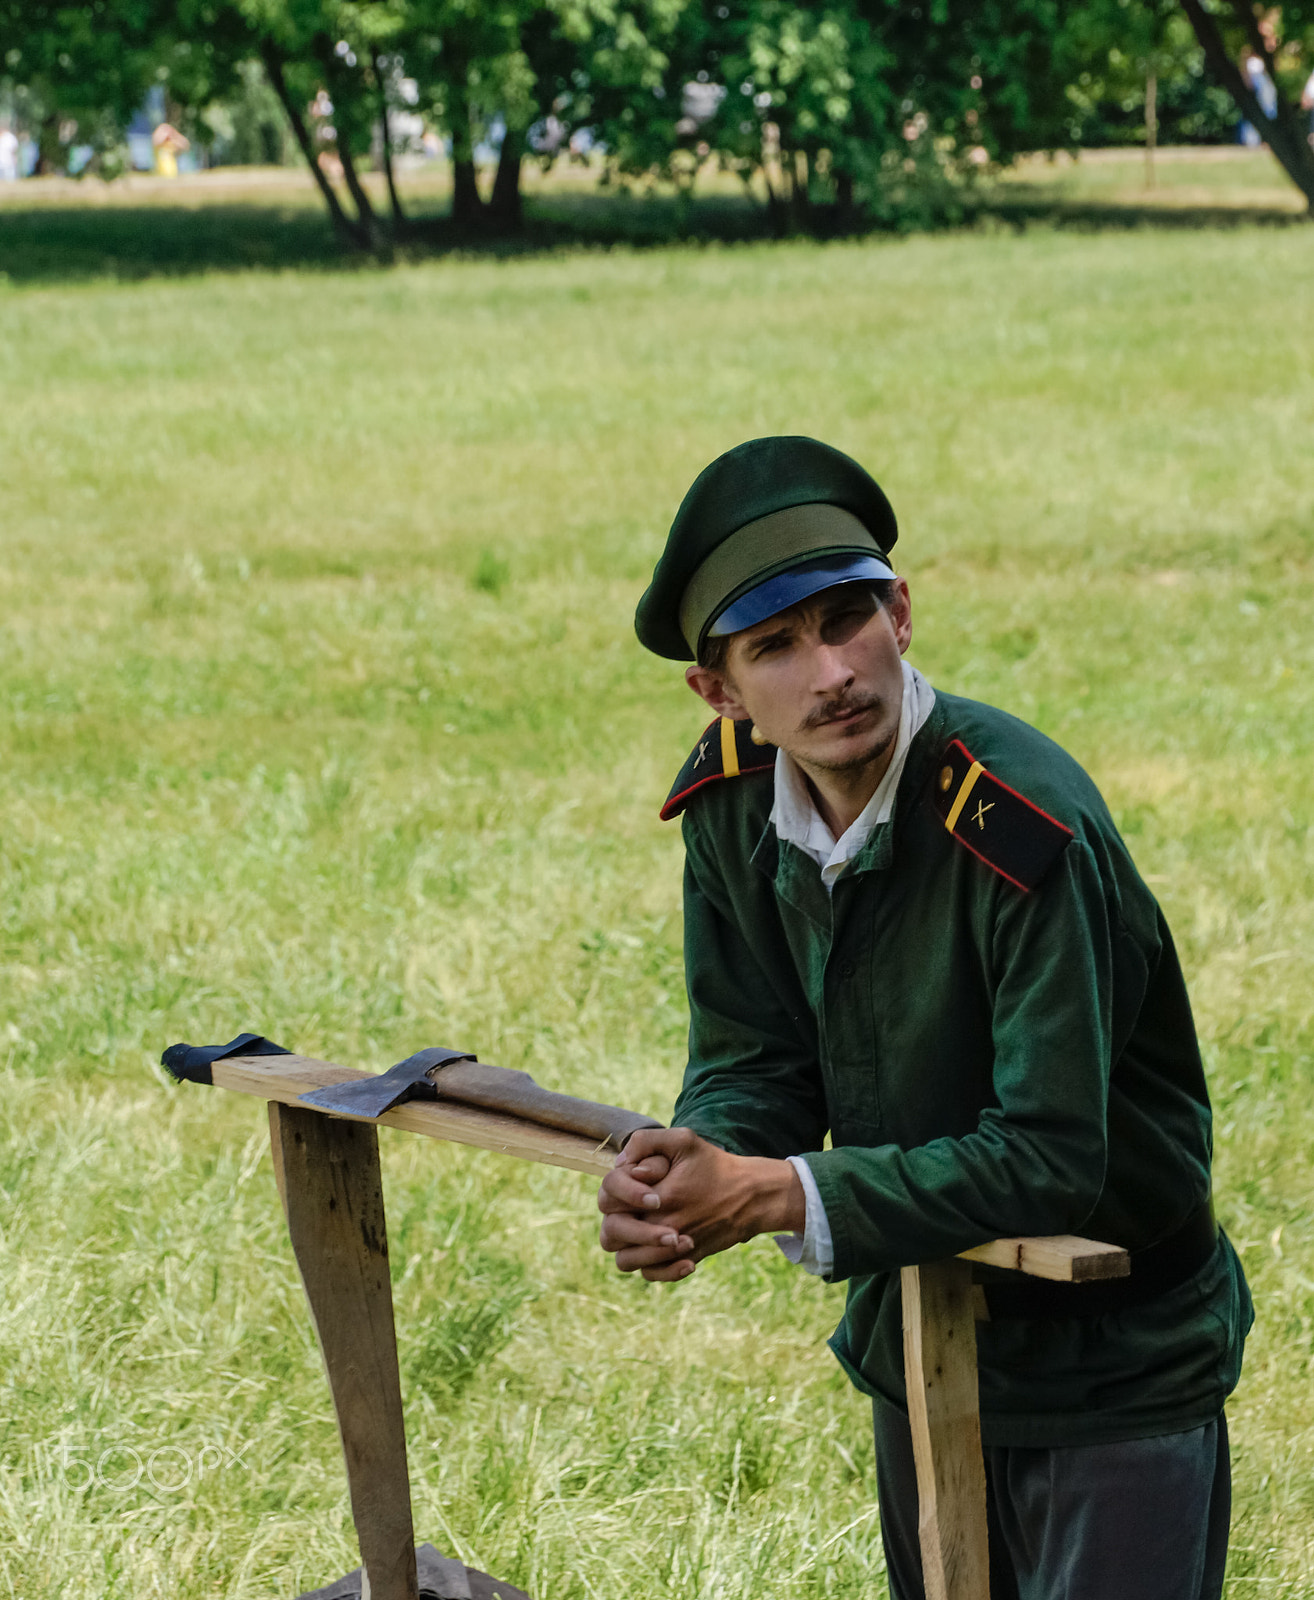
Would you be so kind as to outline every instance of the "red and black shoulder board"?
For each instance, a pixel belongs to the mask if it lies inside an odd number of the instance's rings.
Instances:
[[[956,840],[1003,877],[1025,892],[1035,888],[1071,839],[1073,831],[994,776],[976,761],[961,741],[955,740],[947,747],[933,781],[933,803],[946,828]]]
[[[681,769],[660,812],[661,820],[668,820],[680,814],[693,794],[707,784],[720,779],[772,771],[776,752],[774,745],[757,745],[751,737],[751,721],[719,717],[706,728]]]

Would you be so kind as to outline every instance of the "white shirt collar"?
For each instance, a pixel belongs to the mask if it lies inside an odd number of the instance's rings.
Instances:
[[[892,816],[897,788],[913,738],[929,717],[935,701],[934,689],[906,660],[902,664],[903,688],[898,732],[891,762],[867,805],[838,842],[816,808],[806,778],[797,764],[782,748],[777,751],[774,773],[774,803],[769,819],[781,841],[792,843],[815,861],[821,869],[822,881],[828,891],[862,849],[874,829]]]

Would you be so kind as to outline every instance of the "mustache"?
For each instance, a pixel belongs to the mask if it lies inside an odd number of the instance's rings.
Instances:
[[[819,728],[850,714],[872,710],[881,705],[880,696],[841,696],[815,708],[807,715],[801,725],[803,729]]]

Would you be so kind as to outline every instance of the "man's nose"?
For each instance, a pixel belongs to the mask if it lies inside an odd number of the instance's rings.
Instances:
[[[814,656],[814,688],[817,693],[831,696],[846,689],[854,680],[854,673],[841,650],[823,643],[817,646]]]

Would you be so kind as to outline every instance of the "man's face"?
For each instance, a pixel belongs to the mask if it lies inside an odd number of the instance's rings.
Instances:
[[[843,772],[881,759],[897,738],[902,696],[901,657],[911,639],[911,613],[907,585],[901,579],[888,606],[879,605],[869,585],[839,585],[730,638],[723,672],[693,666],[686,675],[692,687],[721,715],[750,719],[769,741],[784,749],[807,770]]]

